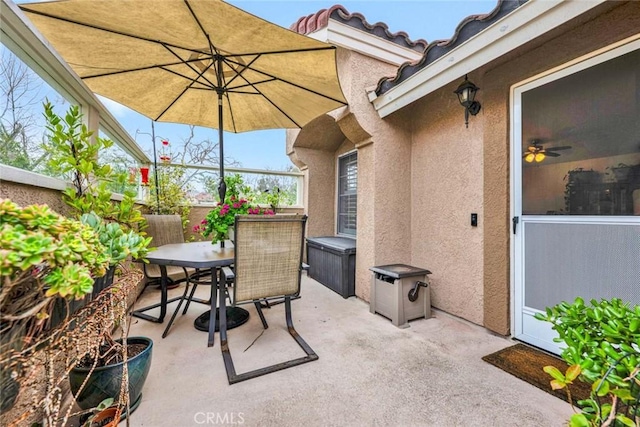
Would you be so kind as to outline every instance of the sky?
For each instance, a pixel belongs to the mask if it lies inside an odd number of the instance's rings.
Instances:
[[[495,8],[498,0],[416,0],[412,1],[396,0],[342,1],[337,3],[329,1],[302,0],[277,1],[273,0],[229,0],[228,2],[244,10],[280,26],[287,28],[301,17],[309,15],[337,4],[341,4],[351,13],[357,12],[362,14],[370,24],[385,22],[392,33],[402,31],[406,32],[411,40],[425,39],[429,42],[440,39],[447,39],[451,37],[460,21],[469,15],[487,13]],[[225,157],[234,158],[242,167],[249,168],[279,170],[286,169],[291,163],[285,152],[285,130],[268,130],[235,134],[226,132],[224,136]],[[144,150],[149,152],[151,145],[151,123],[149,119],[111,101],[101,98],[109,109]],[[188,126],[156,122],[155,129],[156,136],[178,144],[188,135]],[[195,135],[200,140],[207,138],[217,142],[218,135],[216,129],[196,128]]]

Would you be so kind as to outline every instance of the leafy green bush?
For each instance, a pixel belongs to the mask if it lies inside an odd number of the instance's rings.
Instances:
[[[545,314],[535,314],[537,319],[552,323],[559,336],[556,341],[565,343],[567,347],[562,350],[562,358],[571,366],[566,374],[547,366],[544,370],[552,376],[551,386],[555,389],[568,388],[576,377],[592,385],[591,399],[579,401],[582,412],[571,417],[571,426],[637,426],[639,414],[635,413],[640,392],[640,306],[633,307],[617,298],[609,300],[590,300],[590,306],[585,305],[583,298],[577,298],[572,304],[564,302],[547,309]]]
[[[112,193],[109,188],[113,183],[123,184],[127,182],[129,176],[125,173],[115,173],[109,165],[98,163],[98,151],[110,148],[114,142],[93,135],[82,121],[82,116],[78,106],[71,106],[63,119],[54,112],[52,104],[48,102],[44,104],[48,140],[42,146],[49,155],[48,165],[51,170],[72,182],[73,186],[63,190],[63,200],[77,212],[79,218],[83,214],[94,212],[108,222],[117,222],[127,229],[138,229],[146,223],[141,211],[135,202],[136,193],[129,190],[125,191],[122,200],[118,203],[111,200]]]

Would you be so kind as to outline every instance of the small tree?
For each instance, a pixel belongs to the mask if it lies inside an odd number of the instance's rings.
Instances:
[[[136,193],[129,190],[124,191],[123,200],[117,203],[111,200],[112,193],[108,186],[114,183],[122,185],[129,179],[127,173],[115,173],[109,164],[101,164],[98,160],[98,152],[113,146],[113,141],[95,136],[82,121],[82,116],[78,106],[71,106],[63,119],[54,112],[52,104],[46,101],[44,114],[47,122],[48,139],[43,146],[49,155],[48,168],[72,182],[73,186],[63,190],[63,200],[76,211],[78,217],[84,214],[94,212],[104,220],[118,222],[127,229],[141,227],[145,222],[140,210],[135,201]]]
[[[182,220],[183,230],[188,224],[188,219],[191,208],[191,204],[188,195],[191,190],[191,186],[187,180],[188,175],[186,168],[182,167],[164,166],[159,166],[157,171],[158,175],[158,192],[156,192],[155,179],[150,180],[149,192],[146,198],[146,202],[152,212],[164,215],[180,215]]]

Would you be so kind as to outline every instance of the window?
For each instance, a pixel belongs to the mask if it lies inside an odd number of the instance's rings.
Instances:
[[[0,43],[0,163],[22,169],[40,173],[51,176],[57,176],[47,165],[47,156],[42,148],[42,144],[45,131],[45,124],[43,103],[47,100],[53,104],[55,113],[64,116],[65,111],[69,108],[70,102],[54,89],[17,56]]]
[[[621,54],[595,59],[589,66],[579,65],[568,72],[552,75],[540,84],[522,93],[522,157],[523,215],[612,215],[621,216],[640,215],[640,120],[640,50],[636,49]]]
[[[342,234],[356,236],[357,189],[357,151],[338,158],[338,171],[339,175],[338,180],[338,226],[337,228],[338,234]]]

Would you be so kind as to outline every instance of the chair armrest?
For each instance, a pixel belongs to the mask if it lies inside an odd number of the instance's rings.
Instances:
[[[224,278],[223,282],[229,280],[233,280],[235,277],[234,273],[231,269],[230,267],[222,267],[222,273],[224,277]]]

